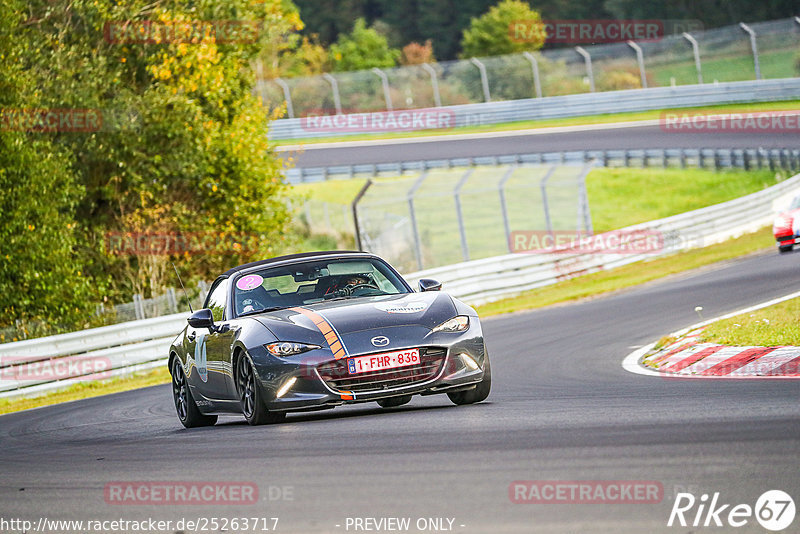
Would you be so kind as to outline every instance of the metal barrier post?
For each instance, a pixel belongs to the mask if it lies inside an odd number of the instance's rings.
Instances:
[[[703,82],[700,57],[698,44],[695,38],[688,33],[687,32],[683,32],[682,36],[690,43],[693,49],[693,53],[694,57],[696,70],[697,72],[698,84],[702,84]]]
[[[509,253],[513,253],[513,247],[511,243],[511,239],[510,220],[508,214],[506,197],[505,192],[505,185],[510,178],[517,167],[512,165],[506,172],[498,184],[502,215],[505,235]]]
[[[597,164],[596,160],[593,160],[584,166],[579,177],[579,215],[578,227],[580,227],[581,217],[582,215],[584,229],[589,235],[593,234],[593,228],[590,211],[586,183],[586,179],[589,173]]]
[[[576,52],[584,58],[586,69],[590,84],[590,91],[595,93],[595,84],[592,66],[591,56],[583,47],[577,46],[575,48]]]
[[[423,63],[422,67],[429,75],[431,79],[431,85],[433,90],[434,102],[436,107],[440,107],[442,106],[437,74],[434,68],[428,63]]]
[[[469,260],[469,253],[464,224],[461,202],[461,190],[469,178],[474,173],[474,167],[467,170],[462,176],[456,186],[454,192],[454,197],[458,224],[463,258],[465,262]]]
[[[356,245],[358,251],[363,251],[361,234],[357,208],[358,204],[372,184],[372,179],[367,179],[367,181],[356,196],[351,205],[354,224]]]
[[[753,55],[756,80],[762,80],[759,62],[759,57],[757,48],[756,33],[746,23],[740,22],[739,24],[742,29],[749,34],[752,53]]]
[[[470,61],[478,68],[480,73],[481,79],[482,88],[485,102],[491,102],[490,90],[489,89],[487,72],[484,64],[476,58],[471,58]]]
[[[389,89],[388,78],[385,72],[380,69],[376,67],[372,69],[373,73],[380,77],[385,100],[386,110],[389,111],[393,111],[392,101]]]
[[[529,52],[526,51],[521,54],[531,63],[531,65],[533,76],[536,95],[537,98],[542,98],[542,92],[538,62],[535,56]]]
[[[167,304],[168,302],[168,308],[171,313],[178,313],[178,308],[175,290],[174,288],[168,288],[166,292]]]
[[[281,78],[276,78],[274,81],[282,88],[287,106],[287,114],[289,118],[294,118],[294,112],[290,89],[287,83]]]
[[[323,78],[327,80],[331,86],[334,100],[334,104],[337,116],[342,114],[341,103],[337,80],[329,73],[322,73]]]
[[[646,74],[643,56],[643,52],[640,46],[630,39],[627,44],[635,51],[639,68],[642,88],[648,88]]]
[[[426,178],[428,173],[426,169],[418,178],[407,193],[407,199],[409,207],[410,218],[412,225],[412,229],[415,248],[415,253],[418,269],[419,270],[423,270],[423,263],[421,241],[416,216],[416,212],[414,206],[414,196],[416,192]]]
[[[142,296],[139,294],[134,294],[133,297],[134,310],[137,321],[145,318],[144,309],[142,300]]]
[[[546,188],[547,182],[554,173],[558,165],[553,165],[545,175],[540,182],[540,188],[543,206],[545,221],[548,233],[552,235],[553,231],[548,202]]]

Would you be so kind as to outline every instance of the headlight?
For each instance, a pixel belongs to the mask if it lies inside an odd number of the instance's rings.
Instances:
[[[435,327],[431,332],[460,332],[466,330],[469,326],[469,316],[457,316],[448,320]]]
[[[302,343],[279,341],[265,345],[266,348],[271,355],[284,357],[302,353],[311,350],[320,348],[320,346],[316,345]]]

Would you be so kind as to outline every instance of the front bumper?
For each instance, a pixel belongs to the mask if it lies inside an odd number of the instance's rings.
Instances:
[[[487,356],[478,320],[466,332],[459,334],[437,334],[426,339],[420,344],[406,347],[388,347],[365,354],[350,354],[347,358],[413,348],[420,348],[422,363],[417,366],[393,369],[383,376],[359,384],[357,380],[348,380],[348,375],[330,373],[333,366],[342,366],[345,370],[347,357],[335,361],[329,351],[322,349],[294,357],[277,361],[273,358],[263,365],[256,364],[267,408],[271,411],[303,411],[331,408],[339,405],[373,401],[393,397],[418,394],[425,395],[472,388],[483,379]],[[278,398],[278,390],[291,381],[292,385]]]
[[[786,246],[800,244],[800,236],[790,235],[785,235],[781,236],[775,236],[776,242],[778,246]]]

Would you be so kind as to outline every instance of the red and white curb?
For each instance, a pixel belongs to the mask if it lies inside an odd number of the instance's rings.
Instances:
[[[631,373],[677,379],[692,378],[711,379],[715,378],[736,379],[800,379],[800,347],[789,346],[775,347],[745,346],[730,346],[711,343],[698,343],[697,339],[707,325],[716,321],[747,313],[798,297],[800,292],[791,294],[705,321],[670,335],[678,340],[654,353],[655,342],[640,348],[628,355],[622,362],[623,368]]]

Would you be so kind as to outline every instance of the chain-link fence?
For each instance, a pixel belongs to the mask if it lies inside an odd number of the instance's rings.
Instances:
[[[549,232],[560,231],[591,232],[591,221],[585,186],[585,178],[592,165],[581,166],[561,165],[538,166],[512,165],[428,170],[414,176],[391,180],[371,180],[365,192],[357,201],[357,238],[361,248],[384,257],[402,272],[407,272],[505,254],[511,251],[511,234],[516,231],[532,231]]]
[[[419,109],[453,105],[647,87],[797,77],[800,49],[800,20],[794,18],[781,20],[730,26],[711,30],[669,35],[657,40],[636,42],[631,41],[467,60],[449,61],[420,65],[273,80],[260,80],[257,89],[266,104],[274,108],[287,103],[288,118],[386,110]]]

